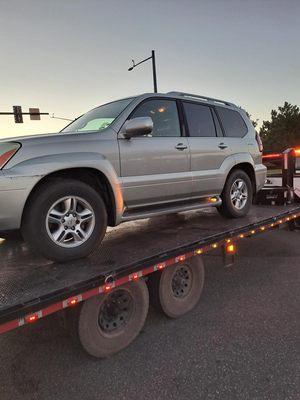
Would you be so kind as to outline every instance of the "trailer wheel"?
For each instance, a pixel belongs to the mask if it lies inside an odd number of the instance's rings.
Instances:
[[[143,280],[128,283],[114,289],[109,292],[90,299],[83,303],[79,316],[78,329],[79,339],[84,349],[91,355],[98,358],[104,358],[113,355],[126,347],[134,340],[141,330],[146,319],[149,305],[149,296],[147,286]]]
[[[148,283],[149,288],[151,305],[171,318],[177,318],[185,314],[193,309],[199,301],[203,289],[205,273],[203,261],[201,257],[193,257],[193,258],[181,264],[179,264],[174,267],[169,267],[163,270],[150,275]]]

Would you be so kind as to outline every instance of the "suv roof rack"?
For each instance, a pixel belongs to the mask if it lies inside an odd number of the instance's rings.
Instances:
[[[204,96],[200,95],[197,95],[189,93],[173,91],[166,93],[169,95],[174,95],[184,97],[193,98],[202,100],[209,101],[222,104],[233,107],[237,107],[235,104],[230,102],[214,98]]]

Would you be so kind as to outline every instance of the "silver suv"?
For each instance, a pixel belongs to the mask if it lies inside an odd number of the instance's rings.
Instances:
[[[108,225],[114,226],[126,221],[206,207],[216,207],[223,216],[233,218],[245,216],[251,205],[253,196],[264,184],[267,169],[262,165],[262,146],[259,138],[245,112],[230,102],[185,93],[172,92],[165,94],[145,94],[116,101],[97,107],[78,118],[59,133],[9,139],[0,141],[0,228],[2,236],[10,230],[20,229],[26,241],[36,250],[53,261],[65,261],[88,255],[102,241]]]

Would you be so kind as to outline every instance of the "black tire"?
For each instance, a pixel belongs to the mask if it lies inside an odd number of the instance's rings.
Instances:
[[[251,207],[253,198],[253,187],[250,178],[247,173],[242,170],[236,169],[229,175],[227,179],[221,196],[222,200],[222,205],[218,209],[221,215],[227,218],[239,218],[247,215]],[[247,188],[247,200],[243,208],[239,209],[234,206],[231,197],[231,190],[233,183],[238,180],[242,180],[245,184]]]
[[[167,316],[171,318],[177,318],[182,316],[192,310],[198,302],[201,296],[204,284],[205,274],[203,261],[201,257],[193,257],[193,258],[184,263],[169,267],[161,271],[158,271],[150,276],[148,282],[150,297],[150,302],[158,311],[162,312]],[[173,284],[182,268],[189,271],[189,281],[186,292],[180,293],[183,289],[179,289]]]
[[[83,182],[71,179],[54,179],[48,181],[39,187],[31,199],[25,210],[22,223],[22,234],[25,239],[33,250],[39,253],[48,259],[58,262],[63,262],[88,256],[100,243],[105,235],[107,224],[107,213],[105,205],[100,195],[91,187]],[[94,214],[94,225],[89,236],[86,241],[76,247],[62,247],[54,242],[48,233],[46,225],[47,215],[52,205],[58,200],[67,196],[77,196],[88,202],[91,207]]]
[[[143,280],[131,282],[114,289],[108,293],[92,298],[84,302],[80,311],[78,325],[78,336],[82,346],[90,355],[99,358],[106,358],[120,351],[129,345],[137,336],[143,327],[147,316],[149,305],[149,295],[147,286]],[[120,322],[121,325],[114,328],[113,324],[116,319],[120,319],[120,313],[112,314],[114,319],[109,321],[105,311],[108,303],[108,311],[112,303],[112,296],[116,297],[116,301],[119,307],[118,297],[123,290],[130,299],[125,305],[129,308],[127,318],[123,317],[123,322]],[[102,319],[107,317],[110,330],[109,331]],[[123,301],[121,298],[121,307]]]

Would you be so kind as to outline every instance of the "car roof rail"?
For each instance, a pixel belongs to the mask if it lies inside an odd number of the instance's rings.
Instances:
[[[200,95],[197,95],[189,93],[173,91],[166,93],[169,95],[174,95],[182,97],[193,98],[201,100],[209,101],[217,103],[222,104],[233,107],[237,107],[235,104],[227,101],[209,97],[204,96]]]

